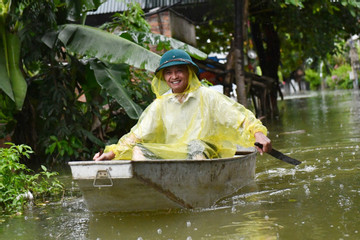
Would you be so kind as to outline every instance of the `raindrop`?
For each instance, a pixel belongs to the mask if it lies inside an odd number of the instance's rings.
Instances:
[[[231,211],[231,213],[235,213],[236,211],[236,207],[234,206],[232,206]]]
[[[191,236],[188,236],[186,240],[192,240]]]
[[[345,187],[343,186],[345,185],[341,184],[339,185],[340,189],[343,189]]]
[[[187,227],[191,227],[191,222],[189,221],[186,222]]]
[[[160,236],[162,234],[162,230],[159,228],[157,231],[157,232]]]
[[[305,192],[305,193],[308,197],[310,195],[310,191],[309,187],[305,184],[304,186]]]
[[[142,237],[138,237],[137,240],[143,240],[143,238]]]
[[[265,220],[269,220],[269,216],[266,215],[264,218]]]

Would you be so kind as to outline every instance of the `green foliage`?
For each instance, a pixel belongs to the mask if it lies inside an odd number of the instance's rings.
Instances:
[[[32,0],[30,1],[12,1],[11,8],[6,8],[7,17],[0,20],[5,20],[4,24],[0,24],[8,33],[12,31],[18,38],[21,44],[16,46],[21,50],[18,61],[15,65],[25,78],[27,91],[22,111],[17,111],[10,94],[11,86],[5,81],[0,81],[0,122],[0,136],[10,134],[14,142],[27,144],[37,151],[34,160],[61,163],[76,159],[89,160],[95,151],[103,147],[105,142],[117,139],[131,128],[143,109],[155,99],[149,84],[153,75],[143,69],[154,70],[160,59],[158,55],[140,46],[145,46],[144,42],[129,41],[121,36],[90,27],[77,24],[83,22],[87,11],[96,9],[104,0],[89,1],[81,0],[66,1],[62,0],[54,1]],[[148,32],[150,27],[143,18],[143,12],[138,4],[130,5],[130,11],[116,15],[108,30]],[[0,57],[0,79],[5,78],[7,66],[4,57]],[[0,49],[6,49],[1,43]],[[3,14],[5,8],[0,7]],[[162,45],[161,40],[156,43]]]
[[[77,138],[74,136],[70,136],[70,137],[66,139],[60,140],[55,136],[51,135],[50,138],[51,141],[50,144],[46,149],[45,153],[50,155],[55,153],[56,151],[57,155],[56,154],[55,158],[63,158],[66,156],[73,156],[76,158],[80,157],[79,156],[79,152],[75,150],[80,149],[81,149],[82,145],[81,141]]]
[[[121,64],[125,63],[132,66],[143,69],[146,69],[154,72],[160,60],[160,56],[128,40],[102,30],[93,27],[74,24],[66,24],[59,33],[58,37],[65,46],[67,50],[79,55],[78,58],[96,58],[103,62],[114,64]],[[91,37],[91,41],[87,40]]]
[[[0,94],[0,139],[5,138],[6,135],[13,129],[16,124],[16,121],[14,117],[14,112],[16,112],[16,106],[15,104],[8,96]]]
[[[312,69],[306,69],[305,72],[305,80],[310,83],[310,89],[313,90],[317,90],[321,84],[321,80],[320,76],[318,72]]]
[[[100,105],[101,97],[99,94],[100,88],[96,83],[94,75],[89,66],[83,65],[73,58],[68,58],[70,64],[61,67],[61,64],[52,66],[42,66],[41,71],[47,72],[30,87],[31,97],[31,102],[37,103],[37,113],[39,117],[36,120],[38,138],[37,139],[37,152],[47,154],[42,158],[49,162],[66,162],[76,159],[89,159],[96,149],[104,146],[104,143],[96,137],[94,132],[91,131],[100,113]]]
[[[106,92],[102,90],[89,63],[96,60],[88,58],[96,51],[99,57],[106,61],[105,51],[99,46],[111,47],[108,57],[114,52],[113,42],[107,43],[101,40],[106,38],[96,29],[73,25],[68,25],[60,31],[62,37],[66,39],[65,44],[71,43],[78,44],[83,53],[71,44],[65,52],[64,43],[58,40],[56,32],[60,24],[66,24],[68,20],[81,21],[85,11],[96,8],[102,1],[86,1],[82,0],[66,1],[50,1],[32,0],[22,4],[14,1],[8,20],[3,26],[7,29],[17,23],[21,25],[21,61],[23,65],[23,72],[28,83],[28,90],[24,109],[18,113],[9,96],[5,95],[1,83],[0,100],[0,135],[13,134],[14,141],[31,145],[36,151],[36,158],[49,162],[65,162],[76,159],[90,159],[95,151],[104,146],[104,142],[110,137],[106,133],[115,135],[115,133],[109,133],[109,126],[123,127],[128,130],[130,128],[124,120],[131,122],[123,110],[123,106],[116,102],[112,96],[108,96]],[[142,81],[141,87],[132,84],[130,71],[124,71],[124,78],[120,81],[124,87],[134,87],[124,91],[131,96],[143,96],[150,95],[143,92],[150,89],[148,74],[146,81]],[[140,62],[147,55],[142,53],[136,54],[128,53],[124,60],[138,61],[138,67],[145,67],[149,62],[159,60],[159,56],[148,51],[152,56],[150,61]],[[135,98],[135,104],[145,107],[151,102],[150,97],[142,99]],[[88,39],[97,40],[96,47],[91,49],[83,43],[89,43]],[[124,39],[109,33],[105,33],[120,42]],[[76,33],[83,33],[91,35],[80,39]],[[127,40],[134,50],[142,48]],[[123,15],[132,18],[135,14],[127,13]],[[6,66],[0,56],[0,66]],[[15,14],[19,11],[25,14]],[[108,88],[114,88],[111,84]],[[122,52],[120,47],[118,53]],[[0,75],[5,71],[0,71]],[[148,87],[144,87],[146,83]]]
[[[64,187],[54,176],[58,174],[55,172],[49,172],[45,166],[41,166],[42,171],[38,173],[35,173],[20,162],[23,159],[28,159],[33,152],[29,146],[25,145],[15,145],[8,142],[9,148],[0,148],[0,206],[3,212],[12,214],[13,213],[20,212],[25,208],[26,203],[44,201],[50,197],[58,196],[63,192]]]
[[[104,29],[113,32],[118,30],[122,31],[141,32],[150,32],[150,26],[143,17],[144,13],[139,3],[135,2],[136,3],[129,3],[127,4],[128,8],[128,11],[124,11],[123,13],[115,13],[112,17],[112,22],[110,22],[103,24],[100,28],[100,29]]]
[[[330,89],[351,89],[353,88],[353,84],[352,80],[350,80],[349,72],[352,70],[350,65],[349,64],[345,64],[341,66],[332,70],[330,76],[326,77],[326,82],[328,85]]]
[[[359,1],[299,0],[259,1],[249,1],[248,13],[249,21],[251,23],[257,22],[265,26],[270,22],[274,25],[276,32],[280,39],[281,45],[281,69],[284,77],[289,77],[290,73],[296,69],[304,65],[306,59],[312,58],[314,63],[318,63],[326,58],[327,54],[332,54],[341,51],[338,43],[349,38],[351,34],[355,34],[359,32],[358,15],[360,5]],[[197,27],[196,32],[198,39],[197,43],[199,48],[207,52],[226,52],[230,49],[230,44],[233,38],[233,25],[234,9],[232,5],[234,1],[209,0],[208,12],[202,14],[202,18]],[[252,29],[250,23],[250,30],[244,34],[245,41],[251,43],[254,34],[260,34],[264,39],[266,35],[264,32],[257,33]],[[263,44],[265,49],[271,47],[271,45]],[[244,45],[245,49],[252,44],[245,44]]]
[[[209,6],[206,10],[202,15],[200,22],[196,29],[196,34],[198,47],[203,51],[208,53],[213,52],[220,53],[224,53],[229,51],[231,47],[231,43],[233,39],[234,25],[234,15],[235,13],[234,8],[233,1],[211,0],[209,2]]]

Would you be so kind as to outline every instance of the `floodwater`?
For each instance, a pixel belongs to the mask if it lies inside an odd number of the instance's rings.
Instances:
[[[67,196],[63,202],[36,207],[20,216],[10,218],[5,216],[0,217],[0,239],[94,239],[98,240],[119,239],[145,240],[150,239],[181,239],[186,240],[209,239],[325,239],[360,239],[360,91],[335,91],[329,92],[309,93],[310,95],[288,99],[279,102],[281,118],[266,122],[274,148],[292,157],[304,161],[300,166],[294,166],[273,158],[267,154],[258,157],[256,178],[253,184],[240,190],[234,195],[223,200],[211,209],[177,210],[158,212],[124,213],[109,213],[105,214],[88,212],[79,191],[68,175],[63,176],[62,180],[67,184]]]

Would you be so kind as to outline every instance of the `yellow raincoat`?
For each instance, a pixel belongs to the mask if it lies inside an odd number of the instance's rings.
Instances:
[[[254,133],[261,132],[267,135],[267,130],[253,113],[240,104],[220,93],[207,87],[202,86],[192,68],[189,65],[189,83],[185,92],[181,94],[173,94],[163,78],[162,69],[157,73],[152,82],[152,89],[157,97],[152,104],[147,107],[141,116],[137,124],[132,128],[130,132],[122,137],[117,144],[110,145],[105,148],[105,152],[113,151],[115,155],[115,159],[132,159],[133,149],[134,145],[141,146],[142,150],[146,149],[153,158],[172,159],[187,159],[193,143],[203,142],[207,150],[205,156],[209,158],[226,157],[230,157],[234,156],[236,149],[236,145],[247,147],[253,146],[255,141]],[[182,97],[182,101],[178,100]]]

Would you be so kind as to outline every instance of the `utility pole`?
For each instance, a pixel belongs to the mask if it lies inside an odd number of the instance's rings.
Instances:
[[[247,100],[245,84],[244,60],[243,41],[243,24],[245,0],[234,0],[235,11],[234,32],[234,48],[235,64],[234,69],[235,67],[235,77],[237,88],[236,90],[238,102],[247,107]]]

